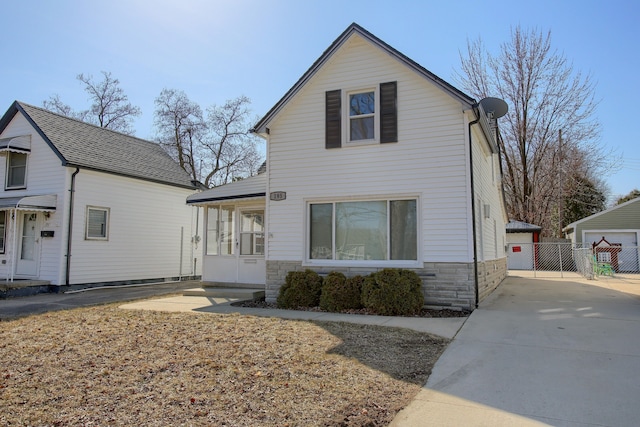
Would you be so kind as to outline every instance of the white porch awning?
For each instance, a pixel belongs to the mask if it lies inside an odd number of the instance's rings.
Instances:
[[[29,153],[31,150],[31,135],[20,136],[0,139],[0,154],[5,153],[9,151],[21,153]]]
[[[16,197],[10,197],[0,198],[0,210],[8,210],[13,209],[35,211],[55,211],[57,202],[57,194],[50,194],[48,195],[40,195]]]

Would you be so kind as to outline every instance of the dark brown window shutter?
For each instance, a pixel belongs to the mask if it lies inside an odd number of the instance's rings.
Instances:
[[[383,143],[397,142],[397,82],[380,83],[380,142]]]
[[[332,148],[341,148],[341,142],[342,129],[341,122],[341,90],[326,91],[326,121],[325,125],[326,129],[325,142],[325,146],[327,149]]]

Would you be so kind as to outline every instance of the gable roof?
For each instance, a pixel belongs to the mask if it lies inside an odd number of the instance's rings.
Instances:
[[[477,104],[475,100],[431,72],[369,32],[356,23],[352,23],[325,51],[289,90],[251,130],[255,133],[264,133],[268,124],[299,91],[318,71],[331,57],[338,50],[339,50],[352,35],[357,34],[378,47],[425,78],[429,80],[470,108]]]
[[[96,126],[20,102],[15,101],[0,120],[0,133],[3,132],[18,112],[22,113],[62,162],[62,166],[82,168],[190,189],[195,188],[189,176],[164,150],[159,144]]]
[[[581,219],[565,226],[562,231],[567,232],[576,228],[576,226],[582,223],[590,220],[610,213],[619,209],[624,208],[634,203],[640,203],[640,197],[638,197],[608,209],[600,212]],[[638,206],[640,209],[640,204]]]

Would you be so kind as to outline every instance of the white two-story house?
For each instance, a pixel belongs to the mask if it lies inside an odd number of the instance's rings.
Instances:
[[[0,193],[0,276],[4,282],[42,282],[55,288],[101,284],[130,283],[171,280],[199,276],[201,253],[198,234],[199,208],[185,205],[185,198],[197,190],[188,175],[158,144],[71,119],[27,104],[15,101],[0,120],[0,174],[5,181]]]
[[[426,305],[472,308],[506,277],[505,232],[506,215],[503,203],[499,153],[489,114],[479,102],[465,94],[354,23],[344,31],[267,114],[255,126],[254,131],[268,142],[265,173],[190,196],[187,203],[206,208],[203,281],[252,284],[265,288],[267,300],[274,301],[288,271],[310,269],[323,273],[339,270],[349,276],[391,267],[414,269],[422,279]]]

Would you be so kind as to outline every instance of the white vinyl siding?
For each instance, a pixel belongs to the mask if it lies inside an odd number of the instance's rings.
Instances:
[[[287,200],[269,203],[269,260],[302,260],[307,252],[305,245],[305,202],[357,197],[367,199],[394,197],[419,199],[419,229],[422,237],[418,251],[419,261],[472,262],[469,196],[466,127],[460,103],[431,83],[378,49],[371,46],[358,37],[354,37],[328,61],[325,65],[290,102],[271,125],[268,148],[269,170],[269,191],[287,191]],[[397,80],[398,144],[352,145],[343,144],[342,148],[327,150],[324,143],[324,111],[326,90],[377,87],[380,83]]]
[[[82,170],[76,177],[76,193],[74,217],[74,230],[83,230],[86,222],[86,206],[109,206],[109,216],[108,241],[85,240],[81,232],[73,235],[72,250],[71,283],[81,283],[173,277],[193,274],[193,258],[198,257],[202,251],[196,248],[193,238],[196,234],[195,224],[196,208],[185,204],[185,199],[193,191],[104,173]]]

